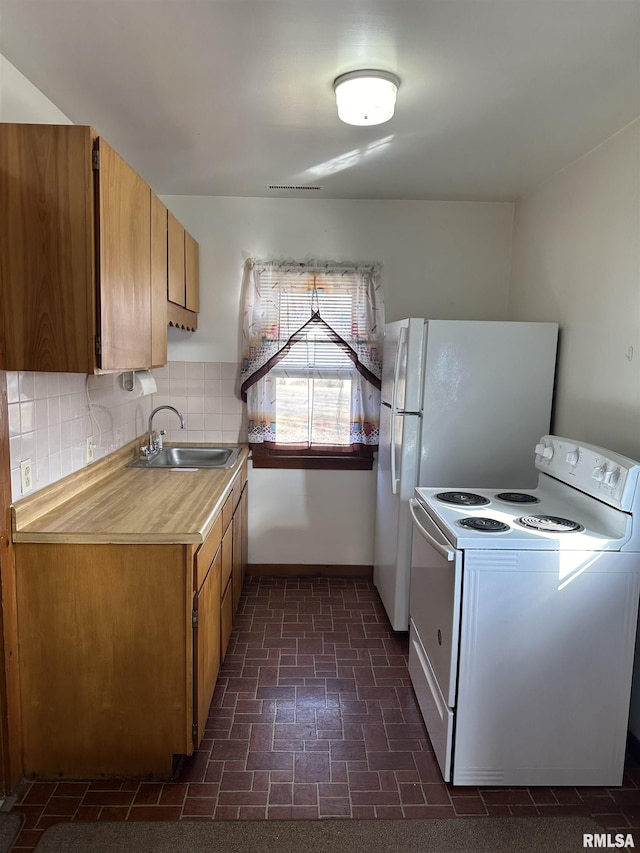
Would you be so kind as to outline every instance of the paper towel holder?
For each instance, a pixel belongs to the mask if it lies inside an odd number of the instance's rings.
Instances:
[[[125,391],[132,392],[135,386],[135,371],[125,371],[120,376],[120,380],[121,386]]]
[[[120,385],[123,390],[132,397],[146,396],[156,393],[157,387],[155,379],[149,370],[143,369],[142,370],[124,371],[120,376]]]

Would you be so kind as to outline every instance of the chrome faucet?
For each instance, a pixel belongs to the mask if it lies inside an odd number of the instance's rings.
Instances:
[[[181,413],[175,407],[168,405],[162,405],[155,408],[151,413],[148,420],[148,446],[141,448],[143,454],[147,457],[155,455],[162,447],[162,435],[164,435],[164,430],[160,432],[157,442],[153,437],[153,419],[157,412],[165,409],[174,412],[180,420],[181,429],[185,429],[184,419]]]

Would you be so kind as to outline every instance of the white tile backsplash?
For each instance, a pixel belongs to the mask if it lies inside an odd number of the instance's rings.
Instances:
[[[154,427],[167,430],[167,441],[246,442],[246,407],[240,400],[238,390],[240,364],[235,362],[171,362],[165,367],[154,371],[158,389],[154,397],[154,406],[172,405],[184,415],[185,429],[181,430],[176,416],[168,411],[159,412],[154,419]]]
[[[150,411],[160,405],[172,405],[184,415],[185,430],[180,430],[177,416],[164,410],[154,417],[154,428],[167,430],[167,441],[246,442],[246,409],[237,392],[240,364],[224,362],[171,362],[165,367],[152,371],[157,385],[157,393],[146,397],[136,397],[122,388],[119,375],[88,376],[79,374],[12,372],[6,373],[8,404],[12,490],[13,501],[21,498],[20,462],[31,458],[35,491],[85,466],[87,437],[93,439],[95,460],[99,459],[139,436],[146,434]]]
[[[14,500],[21,498],[20,462],[31,458],[34,487],[32,491],[36,491],[85,466],[87,437],[93,439],[95,460],[101,458],[144,432],[153,401],[152,397],[132,399],[119,386],[119,377],[112,375],[88,376],[81,374],[56,374],[25,372],[7,372],[12,494]]]

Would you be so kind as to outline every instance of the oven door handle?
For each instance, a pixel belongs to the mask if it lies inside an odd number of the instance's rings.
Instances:
[[[416,526],[421,534],[438,553],[443,556],[449,561],[455,561],[455,551],[450,547],[450,543],[442,537],[443,542],[437,536],[440,532],[432,521],[429,525],[433,527],[433,532],[426,530],[421,520],[417,516],[415,509],[420,506],[419,502],[414,499],[410,499],[409,504],[411,515]]]

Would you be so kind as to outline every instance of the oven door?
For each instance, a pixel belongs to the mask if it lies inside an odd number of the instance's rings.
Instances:
[[[455,704],[460,625],[462,573],[462,552],[455,550],[421,504],[413,498],[409,503],[414,524],[409,607],[411,621],[429,662],[442,696],[449,707],[453,708]]]

